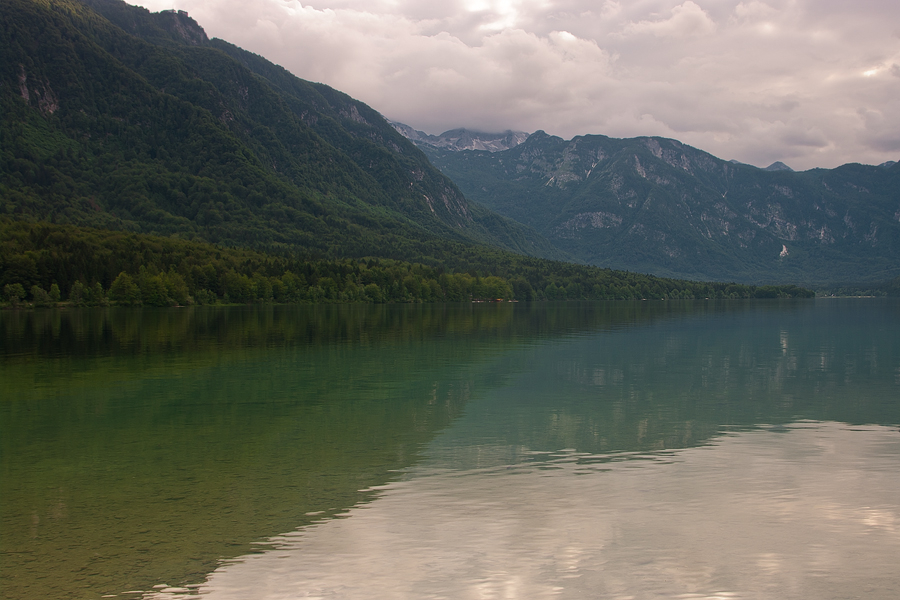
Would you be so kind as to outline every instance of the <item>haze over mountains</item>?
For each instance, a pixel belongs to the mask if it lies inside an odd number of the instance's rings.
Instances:
[[[468,132],[469,145],[463,148],[421,136],[412,138],[469,199],[538,230],[558,248],[587,263],[672,277],[753,282],[794,281],[809,285],[884,281],[900,274],[900,168],[893,161],[876,166],[854,164],[797,173],[779,161],[764,169],[718,158],[674,140],[655,137],[616,139],[591,134],[566,140],[538,131],[516,146],[491,152],[477,150],[479,134],[490,140],[499,136]]]

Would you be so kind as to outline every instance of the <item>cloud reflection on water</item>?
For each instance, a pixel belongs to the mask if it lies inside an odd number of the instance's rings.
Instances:
[[[838,598],[863,595],[868,598],[897,598],[900,582],[895,563],[900,547],[900,430],[886,427],[804,422],[787,427],[728,434],[705,446],[661,453],[623,455],[623,460],[566,452],[530,456],[528,462],[484,468],[449,467],[440,460],[442,445],[453,444],[453,428],[434,442],[429,453],[436,458],[411,469],[403,480],[381,487],[375,501],[350,509],[346,517],[322,522],[271,540],[273,549],[225,563],[194,591],[213,599],[374,598]],[[191,597],[183,593],[155,591],[147,599]]]

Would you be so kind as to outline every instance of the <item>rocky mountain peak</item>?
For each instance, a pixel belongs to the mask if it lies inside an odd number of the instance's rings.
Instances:
[[[784,171],[793,171],[793,169],[784,163],[779,161],[777,161],[766,167],[763,170],[771,172]]]
[[[530,135],[525,132],[508,130],[500,133],[487,133],[463,128],[459,128],[446,131],[439,135],[431,135],[399,122],[391,122],[392,126],[405,137],[418,145],[424,145],[452,151],[473,150],[496,152],[510,149],[524,142]]]
[[[160,14],[165,23],[176,33],[189,45],[201,45],[207,43],[209,39],[204,29],[185,11],[181,10],[170,9],[162,11]]]

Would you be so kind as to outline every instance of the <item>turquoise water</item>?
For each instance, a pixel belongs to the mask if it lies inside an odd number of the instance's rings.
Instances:
[[[657,598],[900,598],[900,476],[900,302],[865,300],[402,306],[269,307],[205,309],[6,312],[0,315],[2,401],[0,405],[0,554],[4,598],[190,597],[200,594],[226,598]]]

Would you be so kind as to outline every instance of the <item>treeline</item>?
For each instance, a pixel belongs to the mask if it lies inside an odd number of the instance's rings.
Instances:
[[[794,286],[748,286],[739,284],[692,282],[503,254],[492,271],[482,261],[474,261],[472,270],[373,258],[363,259],[315,259],[294,255],[277,255],[180,239],[42,223],[0,220],[0,289],[7,304],[45,306],[65,301],[78,305],[128,305],[165,306],[222,303],[332,303],[461,302],[477,300],[584,300],[811,297],[813,292]]]
[[[859,285],[854,285],[850,284],[837,286],[827,287],[816,290],[816,296],[858,297],[900,297],[900,276],[888,281],[879,284]]]

